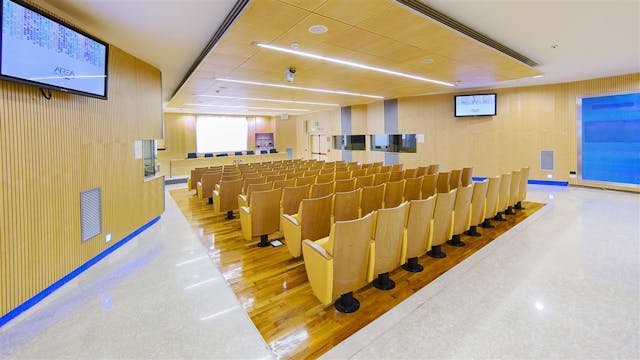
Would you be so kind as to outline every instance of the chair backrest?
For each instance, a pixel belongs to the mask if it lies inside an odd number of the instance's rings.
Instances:
[[[484,221],[485,215],[484,217],[486,202],[486,196],[489,182],[486,178],[485,180],[473,183],[474,187],[473,193],[471,201],[471,216],[470,225],[475,226],[479,224]]]
[[[488,178],[488,184],[486,196],[486,200],[485,215],[484,214],[485,219],[494,217],[498,211],[498,206],[497,206],[499,191],[502,177],[498,176]]]
[[[418,257],[426,254],[430,234],[433,230],[433,218],[436,201],[436,196],[432,196],[422,200],[414,200],[409,202],[407,220],[405,232],[406,246],[406,258]]]
[[[282,212],[283,214],[292,215],[297,213],[299,209],[300,203],[302,200],[309,197],[310,190],[311,184],[301,186],[293,187],[287,187],[283,188],[281,204]]]
[[[334,192],[346,192],[351,191],[355,189],[355,183],[356,179],[354,178],[350,178],[348,179],[336,180],[335,183]]]
[[[387,183],[385,187],[384,202],[384,208],[391,208],[395,207],[399,205],[403,202],[404,188],[405,184],[405,180],[401,180],[399,181],[391,181]]]
[[[304,176],[304,172],[290,172],[286,174],[286,179],[296,179]]]
[[[319,198],[308,198],[301,201],[298,213],[301,227],[301,238],[302,240],[306,239],[314,241],[320,239],[329,235],[331,227],[331,210],[333,198],[333,195],[329,195]]]
[[[500,212],[505,211],[508,205],[510,185],[511,185],[511,180],[512,176],[510,172],[501,176],[501,180],[500,187],[498,195],[498,204],[497,211]]]
[[[390,173],[390,177],[389,181],[398,181],[403,179],[404,174],[405,173],[401,170],[397,171],[391,171]]]
[[[312,198],[323,197],[329,195],[333,193],[334,185],[334,181],[329,181],[331,182],[321,183],[316,183],[311,185],[310,196]]]
[[[222,172],[205,172],[201,177],[202,188],[203,196],[206,198],[210,198],[214,189],[216,184],[219,184],[222,176]]]
[[[371,212],[379,209],[383,207],[384,193],[386,184],[373,185],[375,186],[363,187],[362,189],[360,201],[360,212],[361,216],[364,216]]]
[[[431,175],[432,174],[438,174],[439,172],[439,164],[430,164],[428,170],[427,169],[427,174]]]
[[[366,169],[374,167],[373,166],[373,164],[371,163],[363,163],[361,166],[362,169]]]
[[[416,177],[417,168],[413,168],[411,169],[405,169],[403,173],[403,179],[407,179]]]
[[[474,184],[471,184],[465,187],[458,187],[456,197],[454,208],[454,216],[453,235],[459,235],[468,230],[470,226],[471,204],[472,197],[473,193]]]
[[[402,171],[403,169],[403,164],[395,164],[391,166],[391,170],[392,172],[395,171]]]
[[[273,190],[259,191],[255,191],[251,194],[250,205],[252,226],[251,227],[252,235],[255,236],[274,233],[279,230],[280,222],[279,202],[281,197],[282,189],[271,189]]]
[[[267,175],[267,182],[273,182],[279,180],[285,180],[286,175],[282,174],[284,175]]]
[[[428,166],[421,166],[416,169],[415,177],[416,176],[423,176],[427,174],[428,170]]]
[[[473,168],[471,167],[466,167],[462,169],[461,182],[461,186],[467,186],[473,182],[472,177],[472,172]]]
[[[329,252],[333,258],[333,277],[332,296],[334,299],[345,293],[357,290],[364,286],[368,283],[368,272],[370,248],[374,218],[374,214],[369,214],[357,220],[345,221],[337,221],[332,227],[329,242]]]
[[[422,175],[421,177],[416,177],[405,179],[404,196],[404,201],[419,200],[421,197],[421,190],[423,179]]]
[[[431,246],[436,246],[442,244],[451,238],[453,221],[452,220],[453,208],[455,204],[456,193],[457,189],[454,189],[446,193],[438,193],[436,199],[436,204],[434,214],[434,226],[432,242]]]
[[[370,167],[366,169],[366,175],[373,175],[379,172],[380,168],[381,167]]]
[[[377,211],[375,230],[374,234],[375,250],[374,274],[389,272],[400,266],[404,260],[401,258],[402,248],[402,244],[406,219],[407,203],[403,202],[396,207],[385,209],[381,209]]]
[[[349,192],[339,192],[334,194],[333,205],[333,209],[334,221],[343,221],[356,219],[359,217],[360,205],[361,189],[356,189]]]
[[[320,170],[319,169],[317,170],[308,170],[304,171],[304,177],[315,176],[319,175],[320,174]]]
[[[309,184],[314,184],[315,182],[315,175],[311,175],[313,176],[309,176],[298,178],[297,177],[296,186],[300,186]]]
[[[450,172],[439,172],[438,174],[436,186],[438,194],[439,193],[448,193],[450,190],[449,177],[450,179]]]
[[[392,166],[390,165],[380,166],[380,171],[378,172],[383,173],[390,173],[392,168]]]
[[[334,181],[334,176],[333,172],[331,173],[320,174],[316,176],[316,183],[325,183]]]
[[[342,171],[336,171],[335,173],[334,180],[338,180],[347,179],[351,177],[350,175],[350,171],[344,170]]]
[[[455,169],[451,171],[449,181],[449,188],[451,189],[455,189],[461,186],[461,181],[462,169]]]
[[[529,167],[525,167],[521,169],[520,174],[520,183],[519,188],[518,201],[525,201],[526,199],[528,187],[529,169]]]
[[[243,178],[242,174],[238,172],[234,172],[230,173],[226,172],[223,172],[222,175],[221,180],[242,180]]]
[[[322,168],[319,173],[320,174],[333,174],[335,171],[335,167],[325,167],[327,168]]]
[[[390,181],[390,177],[391,173],[390,172],[387,172],[383,173],[378,173],[374,174],[374,178],[373,183],[374,186],[377,185],[385,183]]]
[[[245,177],[243,181],[242,193],[246,194],[247,192],[247,187],[251,184],[259,184],[268,182],[266,177],[253,177],[247,178]]]
[[[274,183],[274,189],[276,188],[295,187],[295,185],[296,179],[290,179],[288,180],[276,180],[272,183]]]
[[[520,172],[519,170],[516,170],[512,171],[512,176],[510,184],[509,198],[508,203],[509,206],[512,206],[516,204],[518,200],[519,191],[520,179]]]
[[[351,171],[351,177],[353,177],[366,176],[367,170],[365,169],[356,169]]]
[[[436,194],[437,192],[437,188],[436,186],[438,174],[428,174],[423,176],[423,178],[421,190],[421,195],[422,199],[426,199]]]
[[[207,168],[197,168],[192,170],[191,169],[190,175],[191,181],[189,190],[192,190],[197,189],[197,182],[201,182],[201,178],[203,174],[207,171]]]
[[[238,209],[237,197],[242,193],[243,179],[229,180],[222,179],[220,183],[219,202],[220,200],[220,211],[223,212],[232,211]]]
[[[374,176],[373,175],[369,175],[367,176],[357,176],[355,184],[355,188],[361,188],[365,186],[372,186],[373,184],[373,180]]]
[[[246,192],[244,193],[246,196],[247,200],[250,204],[252,193],[256,191],[265,191],[272,190],[273,188],[273,183],[271,182],[266,182],[264,183],[255,183],[247,185]],[[278,199],[278,204],[280,200],[281,199]]]

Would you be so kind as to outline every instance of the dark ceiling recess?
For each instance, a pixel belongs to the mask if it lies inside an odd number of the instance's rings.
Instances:
[[[172,99],[195,70],[225,33],[235,20],[241,13],[250,0],[237,0],[235,4],[220,26],[218,28],[201,53],[196,59],[174,91],[173,90]]]
[[[417,0],[395,0],[395,1],[431,18],[453,29],[474,39],[499,51],[521,62],[533,67],[539,65],[538,63],[508,47],[500,43],[444,14],[428,6]]]

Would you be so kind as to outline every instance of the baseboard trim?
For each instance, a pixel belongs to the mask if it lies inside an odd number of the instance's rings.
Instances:
[[[568,186],[568,182],[564,181],[539,180],[529,179],[528,184],[544,185],[563,186]],[[486,179],[488,178],[486,177],[472,177],[473,182],[474,181],[482,181]]]

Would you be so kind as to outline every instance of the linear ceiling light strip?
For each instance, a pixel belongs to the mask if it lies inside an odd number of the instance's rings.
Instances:
[[[280,47],[258,42],[255,42],[254,45],[264,48],[310,58],[358,68],[368,70],[379,72],[391,75],[403,77],[447,86],[455,86],[454,84],[414,75],[372,66],[340,59],[336,58],[328,57],[311,53]]]
[[[215,80],[220,81],[236,83],[248,84],[253,85],[274,87],[298,90],[310,91],[315,92],[335,94],[354,96],[367,97],[367,98],[384,99],[384,96],[373,95],[357,93],[350,92],[339,90],[334,90],[314,88],[303,87],[270,83],[266,83],[251,81],[240,80],[220,78],[216,78]]]
[[[195,70],[217,43],[250,1],[251,0],[237,0],[235,4],[229,13],[225,18],[205,47],[196,59],[172,94],[171,98],[173,98],[176,94],[186,82]]]
[[[264,101],[271,102],[288,103],[303,104],[310,105],[333,106],[339,106],[339,104],[331,103],[312,102],[304,101],[287,100],[273,99],[260,98],[238,97],[231,96],[213,95],[195,95],[201,97],[215,98],[228,99],[243,100]]]
[[[455,30],[476,40],[509,56],[532,67],[540,65],[538,63],[510,48],[469,27],[446,15],[428,6],[417,0],[395,0],[395,1],[412,9]]]
[[[230,108],[253,109],[261,110],[290,111],[307,112],[311,110],[306,109],[284,108],[280,108],[258,107],[247,106],[227,105],[205,104],[187,103],[186,102],[185,106],[204,107],[211,107]]]

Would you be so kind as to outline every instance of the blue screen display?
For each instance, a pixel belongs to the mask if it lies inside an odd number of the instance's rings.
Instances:
[[[588,98],[582,98],[582,179],[596,181],[633,184],[640,184],[640,93],[617,95]]]

